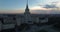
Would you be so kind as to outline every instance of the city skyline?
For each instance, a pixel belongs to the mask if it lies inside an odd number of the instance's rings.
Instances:
[[[29,5],[29,8],[31,13],[32,12],[32,13],[35,12],[35,13],[38,13],[39,12],[39,13],[49,13],[50,11],[47,10],[51,10],[51,8],[60,8],[59,4],[60,5],[60,0],[28,0],[28,5]],[[27,0],[0,0],[0,13],[23,13],[25,11],[25,8],[26,8],[26,2]],[[57,11],[53,11],[52,13]],[[60,12],[59,10],[57,13]],[[53,5],[52,5],[53,4]],[[48,9],[47,8],[48,8]],[[47,12],[46,12],[47,11]]]

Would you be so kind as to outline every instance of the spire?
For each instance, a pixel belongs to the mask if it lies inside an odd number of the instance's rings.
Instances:
[[[26,9],[25,8],[25,13],[30,13],[29,10],[28,4],[28,0],[27,0]]]
[[[26,9],[30,9],[28,7],[28,0],[27,0]]]
[[[27,1],[27,6],[28,4],[28,0]]]

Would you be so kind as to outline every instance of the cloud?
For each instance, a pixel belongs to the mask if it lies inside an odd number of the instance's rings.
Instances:
[[[48,10],[32,10],[31,13],[36,14],[48,14]]]
[[[40,6],[34,6],[29,9],[34,10],[50,10],[45,8],[44,8]]]
[[[40,6],[42,5],[38,6],[39,5],[31,7],[31,13],[38,14],[60,14],[60,10],[56,9],[60,7],[56,5],[58,4],[54,5],[54,4],[49,5],[51,4],[47,4],[45,5],[44,5]],[[48,9],[47,10],[47,8],[48,8]],[[50,8],[51,8],[51,9],[50,10]],[[53,9],[53,10],[52,11],[52,9]]]
[[[32,10],[31,13],[38,14],[60,14],[60,11],[58,10]]]
[[[55,6],[60,7],[60,1],[55,4],[57,5]]]
[[[57,8],[57,6],[55,5],[48,5],[48,4],[43,7],[45,8]]]

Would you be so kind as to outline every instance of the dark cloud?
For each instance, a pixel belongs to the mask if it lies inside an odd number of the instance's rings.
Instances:
[[[57,6],[52,4],[53,5],[47,5],[49,4],[45,5],[44,4],[43,8],[59,8]]]

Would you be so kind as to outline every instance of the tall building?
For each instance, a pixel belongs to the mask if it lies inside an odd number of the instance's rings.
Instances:
[[[28,0],[27,1],[26,8],[24,14],[22,14],[16,15],[16,20],[18,25],[20,25],[22,23],[30,23],[31,24],[32,23],[33,25],[33,21],[34,22],[38,23],[42,21],[40,18],[45,17],[45,15],[35,14],[31,14],[29,8],[28,4]],[[43,20],[45,20],[43,22],[48,20],[48,18],[44,18]]]
[[[31,16],[28,5],[28,0],[27,1],[26,8],[24,14],[24,18],[25,22],[31,21]]]

